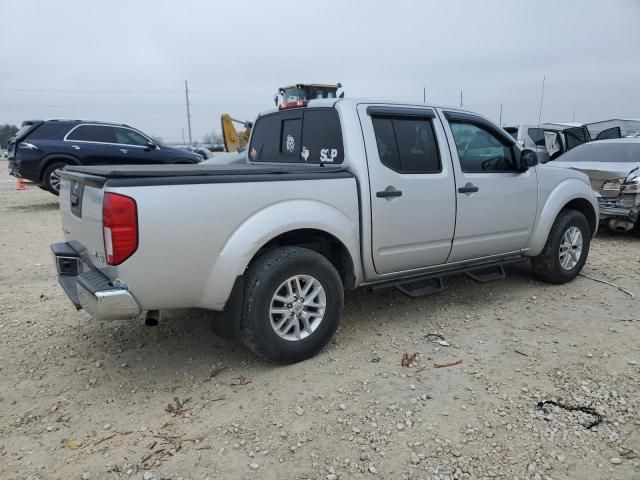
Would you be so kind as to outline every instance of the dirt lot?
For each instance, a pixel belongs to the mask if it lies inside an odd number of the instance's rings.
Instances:
[[[214,336],[206,313],[195,311],[169,311],[158,327],[146,327],[142,321],[98,323],[74,309],[56,282],[48,245],[62,238],[56,198],[35,187],[18,192],[6,172],[6,161],[0,166],[0,479],[358,479],[476,479],[640,479],[640,302],[619,289],[581,277],[569,285],[549,286],[532,280],[526,266],[509,269],[507,280],[486,285],[454,280],[442,294],[413,301],[392,290],[375,294],[360,289],[347,295],[344,325],[333,344],[313,360],[285,367],[266,364],[241,348]],[[584,273],[612,282],[640,296],[640,237],[602,233],[595,241]],[[594,408],[605,417],[595,428],[585,428],[595,417],[547,405],[545,413],[535,409],[539,401],[552,399]],[[400,366],[404,352],[418,354],[411,367]],[[450,345],[438,345],[429,333],[441,333]],[[433,366],[459,361],[463,363],[443,368]]]

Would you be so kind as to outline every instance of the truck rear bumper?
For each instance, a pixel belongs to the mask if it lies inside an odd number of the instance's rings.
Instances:
[[[59,283],[77,309],[83,309],[92,317],[97,320],[133,319],[141,313],[141,309],[132,293],[126,288],[113,286],[112,281],[101,271],[92,267],[83,261],[80,254],[68,243],[59,243],[51,245],[51,247],[55,260]]]

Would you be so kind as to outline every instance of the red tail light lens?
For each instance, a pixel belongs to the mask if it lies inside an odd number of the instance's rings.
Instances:
[[[136,251],[138,244],[137,206],[135,200],[123,195],[112,193],[105,193],[103,204],[103,230],[105,251],[108,265],[119,265],[127,259]]]

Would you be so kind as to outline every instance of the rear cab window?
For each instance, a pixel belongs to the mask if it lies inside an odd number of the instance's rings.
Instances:
[[[272,113],[261,117],[256,121],[249,148],[249,159],[254,162],[299,163],[322,164],[326,163],[341,164],[344,159],[344,152],[342,134],[338,112],[332,108],[304,108]]]

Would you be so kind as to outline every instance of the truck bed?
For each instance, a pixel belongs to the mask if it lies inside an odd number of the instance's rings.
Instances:
[[[60,202],[65,239],[83,259],[85,270],[98,269],[112,281],[128,286],[142,310],[198,307],[216,310],[223,308],[236,278],[244,272],[243,261],[249,262],[255,252],[273,238],[288,231],[316,228],[319,223],[323,230],[339,238],[354,252],[359,244],[359,198],[355,176],[345,169],[333,166],[282,165],[232,165],[70,166],[61,171],[62,183]],[[106,251],[103,233],[103,199],[106,191],[135,199],[137,207],[138,245],[135,253],[118,266],[108,266],[105,261]]]

